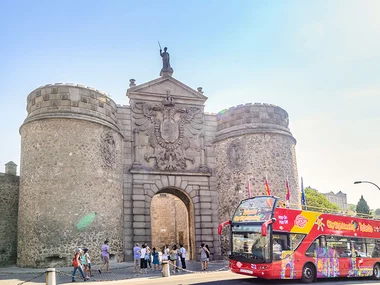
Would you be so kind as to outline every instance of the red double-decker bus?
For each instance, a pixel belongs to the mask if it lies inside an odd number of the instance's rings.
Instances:
[[[232,220],[221,224],[218,230],[220,235],[223,227],[229,224],[231,228],[230,243],[230,267],[232,272],[268,279],[300,279],[307,284],[319,278],[342,277],[367,277],[371,276],[376,279],[380,279],[380,221],[376,220],[315,212],[297,209],[290,209],[281,207],[278,198],[271,196],[259,196],[241,201],[233,216]]]

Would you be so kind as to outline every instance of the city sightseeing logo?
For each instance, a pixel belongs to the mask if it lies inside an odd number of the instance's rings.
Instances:
[[[350,223],[346,223],[341,221],[335,221],[327,220],[327,227],[334,230],[338,230],[353,231],[353,232],[358,231],[371,233],[375,230],[373,228],[370,224],[366,224],[361,222],[357,223],[356,221],[351,221]]]

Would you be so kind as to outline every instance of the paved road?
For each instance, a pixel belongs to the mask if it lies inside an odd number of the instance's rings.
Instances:
[[[188,274],[180,276],[173,276],[169,278],[143,278],[125,281],[107,282],[102,283],[102,285],[135,285],[150,284],[159,285],[163,284],[168,285],[188,285],[192,284],[207,285],[232,285],[236,284],[243,285],[270,285],[274,284],[281,285],[291,285],[295,284],[300,285],[300,281],[284,280],[259,280],[252,277],[248,277],[232,273],[229,271],[221,271],[223,272],[211,273],[206,273]],[[364,278],[365,279],[337,279],[332,281],[328,279],[322,280],[318,280],[318,283],[322,285],[357,285],[380,284],[380,281],[375,281]]]
[[[255,278],[232,273],[229,271],[221,271],[219,272],[183,274],[177,274],[168,278],[162,278],[159,273],[153,274],[153,273],[146,277],[136,276],[133,278],[114,281],[101,280],[97,278],[96,282],[91,282],[87,281],[86,285],[137,285],[148,284],[161,285],[188,285],[192,284],[207,285],[232,285],[236,284],[243,285],[270,285],[274,284],[281,285],[285,285],[302,284],[298,281],[286,280],[259,280]],[[318,280],[318,284],[325,285],[359,285],[376,284],[380,285],[380,281],[376,281],[364,278],[359,278],[357,279],[332,279]],[[13,278],[4,279],[0,277],[0,285],[16,285],[22,281],[18,278],[12,279]],[[24,283],[24,285],[41,285],[45,283],[45,277],[42,276],[30,282]],[[62,284],[70,282],[70,277],[57,275],[57,284]],[[83,281],[79,280],[75,284],[83,284]],[[105,278],[109,278],[112,276],[107,276]]]

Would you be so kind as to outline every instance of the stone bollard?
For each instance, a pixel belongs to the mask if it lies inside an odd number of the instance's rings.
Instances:
[[[162,261],[162,277],[170,277],[170,266],[169,261]]]
[[[56,277],[55,268],[48,268],[46,271],[46,285],[56,285]]]

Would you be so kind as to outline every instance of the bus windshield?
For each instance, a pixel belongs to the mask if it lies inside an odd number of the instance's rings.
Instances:
[[[275,199],[272,197],[256,197],[251,199],[243,200],[236,210],[232,219],[232,223],[241,222],[264,222],[270,219],[272,215],[275,202]]]
[[[262,237],[261,232],[261,225],[240,225],[236,224],[232,226],[232,248],[231,255],[235,257],[239,257],[248,261],[255,262],[253,261],[262,262],[269,261],[269,255],[270,240],[269,236]]]

